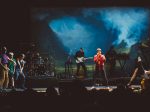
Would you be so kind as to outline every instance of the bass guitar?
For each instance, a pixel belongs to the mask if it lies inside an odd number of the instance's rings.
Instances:
[[[85,57],[78,57],[77,56],[76,63],[80,63],[84,62],[84,61],[89,59],[93,59],[93,57],[83,58]]]

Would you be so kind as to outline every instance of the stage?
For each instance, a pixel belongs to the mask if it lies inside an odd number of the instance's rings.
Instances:
[[[117,88],[117,86],[102,86],[99,85],[95,86],[86,86],[85,88],[89,91],[94,90],[92,89],[101,90],[108,90],[110,92]],[[134,92],[137,92],[141,90],[141,86],[139,85],[131,85],[130,87],[132,88]],[[31,88],[37,92],[45,93],[47,89],[48,88]],[[16,88],[14,91],[20,92],[26,91],[24,89]],[[12,89],[6,89],[5,92],[8,93],[13,91]],[[56,92],[57,90],[58,95],[60,95],[59,92],[59,88],[57,87],[55,87]]]
[[[80,80],[85,87],[92,87],[94,84],[93,78],[84,78],[86,79],[81,78],[77,79],[73,78],[60,78],[48,76],[44,76],[45,75],[41,76],[37,76],[27,77],[26,80],[26,87],[35,88],[46,88],[50,86],[58,87],[60,85],[68,85],[74,81],[75,80]],[[117,86],[119,84],[127,85],[128,81],[129,83],[130,77],[117,77],[119,78],[115,77],[117,78],[108,78],[108,85],[111,86]],[[140,85],[141,78],[137,77],[133,83],[131,84],[136,85]],[[100,77],[98,80],[103,83],[103,81]],[[102,86],[101,84],[100,86]]]
[[[31,88],[37,92],[41,92],[43,93],[47,91],[45,90],[49,87],[54,87],[58,94],[59,96],[59,87],[69,86],[67,87],[71,86],[72,82],[75,80],[79,80],[84,86],[89,91],[94,89],[99,90],[107,90],[111,92],[112,91],[117,88],[117,85],[121,84],[125,85],[129,82],[130,78],[131,77],[114,78],[109,79],[108,81],[108,85],[106,86],[107,85],[98,84],[94,84],[93,79],[89,78],[83,79],[73,79],[75,78],[69,79],[59,79],[55,77],[45,76],[35,76],[37,77],[33,76],[35,77],[27,77],[26,80],[26,86],[27,88]],[[136,79],[130,87],[131,88],[136,92],[136,91],[140,91],[141,89],[140,82],[141,78],[136,78]],[[15,91],[21,92],[25,91],[24,89],[16,88]],[[11,89],[6,89],[5,93],[6,92],[10,92],[13,90]],[[102,82],[104,81],[102,79],[98,79]]]

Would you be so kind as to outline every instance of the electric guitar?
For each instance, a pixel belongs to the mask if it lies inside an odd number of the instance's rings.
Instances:
[[[77,56],[76,63],[80,63],[84,62],[84,61],[89,59],[93,59],[93,57],[83,58],[85,57],[78,57]]]

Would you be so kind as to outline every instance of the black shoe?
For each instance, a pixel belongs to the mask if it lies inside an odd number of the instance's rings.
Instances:
[[[11,88],[13,89],[11,90],[16,91],[16,88],[14,87]]]

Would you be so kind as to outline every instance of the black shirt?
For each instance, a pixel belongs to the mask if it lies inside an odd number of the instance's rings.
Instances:
[[[138,61],[136,58],[135,68],[138,68],[138,73],[137,71],[138,76],[140,76],[144,74],[143,62],[142,61]]]
[[[85,52],[77,51],[75,57],[75,58],[80,57],[84,57],[84,53]]]

